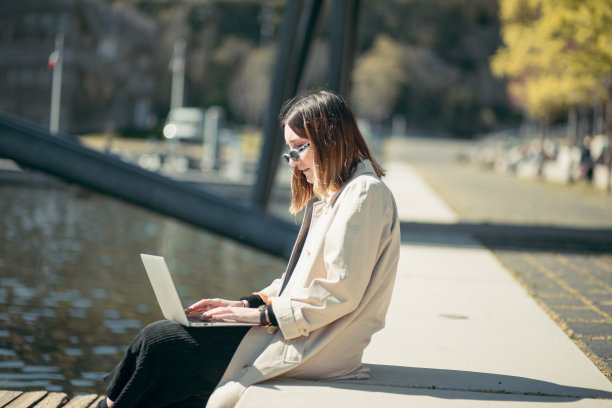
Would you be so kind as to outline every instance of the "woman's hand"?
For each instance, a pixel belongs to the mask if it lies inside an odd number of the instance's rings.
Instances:
[[[235,301],[216,298],[211,299],[203,299],[197,302],[185,309],[185,314],[199,313],[203,313],[209,310],[222,307],[225,308],[245,308],[245,304],[241,301]]]
[[[234,307],[218,307],[207,311],[202,314],[202,319],[206,321],[231,321],[249,323],[260,323],[259,310],[256,308]]]

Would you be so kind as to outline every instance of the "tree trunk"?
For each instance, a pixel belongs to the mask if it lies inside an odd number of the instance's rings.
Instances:
[[[577,111],[576,107],[572,105],[568,109],[567,135],[568,141],[573,145],[577,143],[578,137],[578,128]]]
[[[537,175],[539,179],[543,179],[543,170],[546,160],[547,160],[545,150],[544,148],[546,139],[548,138],[550,130],[550,121],[549,116],[547,113],[544,118],[541,119],[540,126],[541,126],[540,131],[540,156],[538,162],[538,166]]]
[[[612,73],[606,82],[607,93],[606,110],[605,119],[606,117],[605,132],[608,139],[608,149],[606,150],[605,161],[608,167],[608,178],[607,189],[608,193],[612,192],[612,125]]]
[[[603,105],[602,101],[598,98],[596,98],[593,105],[593,122],[592,126],[593,130],[593,136],[598,135],[604,133],[604,112]]]

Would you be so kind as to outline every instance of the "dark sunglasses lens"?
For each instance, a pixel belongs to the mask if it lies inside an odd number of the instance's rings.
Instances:
[[[297,161],[296,162],[300,160],[300,153],[296,150],[291,150],[289,153],[289,155],[293,161]]]
[[[283,154],[282,156],[286,163],[289,164],[290,162],[290,156],[287,154]]]

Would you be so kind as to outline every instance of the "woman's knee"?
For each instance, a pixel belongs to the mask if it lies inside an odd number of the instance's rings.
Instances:
[[[147,352],[154,352],[159,349],[160,345],[166,347],[172,343],[179,340],[185,333],[185,328],[179,324],[168,320],[162,320],[150,324],[144,327],[134,339],[133,344],[137,348],[147,350]]]
[[[162,335],[169,332],[173,332],[184,327],[179,324],[173,321],[167,320],[161,320],[151,323],[144,327],[141,331],[145,333],[150,335],[157,336]]]

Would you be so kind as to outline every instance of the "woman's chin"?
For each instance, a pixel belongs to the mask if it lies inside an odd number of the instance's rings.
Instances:
[[[314,183],[314,179],[313,175],[311,171],[308,171],[303,173],[305,176],[308,183],[312,184]]]

